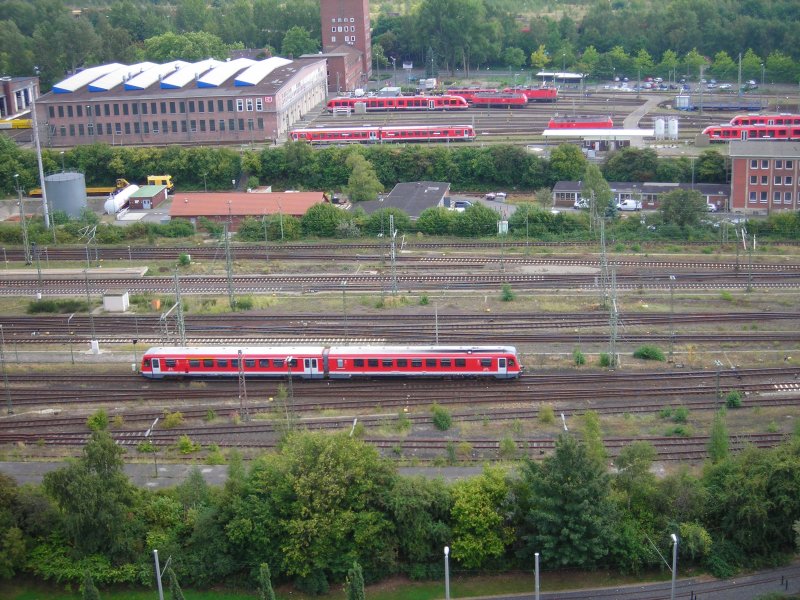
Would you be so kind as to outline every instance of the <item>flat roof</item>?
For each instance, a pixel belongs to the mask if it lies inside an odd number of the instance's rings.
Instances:
[[[312,205],[327,201],[323,192],[282,192],[260,193],[232,192],[207,193],[201,192],[179,192],[174,195],[170,211],[171,217],[225,216],[229,215],[238,217],[283,214],[301,217]]]
[[[796,158],[800,158],[800,143],[789,141],[763,140],[737,141],[730,141],[729,150],[730,157],[757,157]]]
[[[556,128],[552,129],[545,129],[542,136],[556,138],[585,138],[609,140],[628,139],[635,138],[654,137],[654,129],[596,128],[587,128],[563,129]]]
[[[146,185],[142,186],[130,196],[131,198],[138,197],[143,197],[147,198],[152,197],[156,195],[167,187],[164,185]]]

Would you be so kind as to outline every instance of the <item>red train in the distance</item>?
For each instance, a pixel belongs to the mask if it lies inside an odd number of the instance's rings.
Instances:
[[[702,133],[710,137],[710,141],[724,142],[734,140],[762,139],[779,140],[800,140],[800,115],[786,114],[779,114],[775,115],[737,115],[727,124],[706,127]]]
[[[327,111],[332,112],[344,109],[354,110],[357,104],[363,104],[367,112],[380,111],[411,110],[417,111],[430,110],[464,110],[468,108],[466,100],[459,96],[406,96],[384,97],[340,97],[331,99],[327,104]]]
[[[346,379],[354,377],[480,377],[500,379],[518,378],[522,370],[515,347],[509,346],[435,346],[297,346],[275,347],[156,347],[148,349],[142,357],[141,374],[145,377],[154,379],[188,377],[238,377],[241,366],[247,377],[271,378],[294,377],[309,379]]]
[[[548,124],[548,129],[596,129],[613,128],[613,121],[611,117],[589,116],[565,116],[561,117],[555,117],[551,118]]]
[[[543,87],[539,88],[527,87],[511,87],[500,90],[493,88],[448,88],[446,92],[449,95],[464,97],[468,104],[474,104],[474,100],[476,96],[484,97],[488,95],[509,94],[517,96],[522,94],[525,98],[525,102],[556,102],[558,97],[558,92],[557,88],[551,87]]]
[[[472,96],[472,106],[478,108],[522,108],[526,106],[528,101],[524,94],[518,93],[504,93],[499,92],[493,93],[476,94]]]
[[[399,143],[420,142],[430,142],[473,141],[476,136],[474,128],[470,125],[433,125],[369,126],[353,127],[326,127],[298,129],[290,131],[290,138],[294,141],[307,141],[313,144],[370,143],[376,143],[395,142]]]

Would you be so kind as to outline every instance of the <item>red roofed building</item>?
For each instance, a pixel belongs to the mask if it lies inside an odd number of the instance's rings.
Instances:
[[[174,195],[170,212],[170,218],[183,218],[194,222],[201,217],[218,222],[226,222],[230,220],[232,229],[236,229],[241,221],[248,217],[260,218],[266,215],[276,215],[280,214],[301,217],[310,207],[329,200],[323,192],[281,192],[259,193],[233,192],[211,193],[189,193],[179,192]]]

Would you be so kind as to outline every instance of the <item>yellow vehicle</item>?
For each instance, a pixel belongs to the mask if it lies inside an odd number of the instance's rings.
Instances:
[[[171,175],[152,175],[147,177],[147,185],[162,185],[166,186],[168,191],[172,192],[174,185],[172,181]]]
[[[116,182],[115,186],[109,186],[87,187],[86,192],[87,196],[106,196],[118,190],[123,189],[129,185],[128,181],[120,177]],[[42,192],[40,188],[33,188],[28,195],[30,197],[42,197]]]

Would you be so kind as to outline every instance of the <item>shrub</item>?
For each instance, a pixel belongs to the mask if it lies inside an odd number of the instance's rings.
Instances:
[[[104,409],[100,409],[87,418],[87,426],[93,431],[100,431],[108,429],[109,422],[108,415]]]
[[[189,454],[198,451],[200,448],[200,444],[192,442],[188,435],[181,435],[178,440],[176,446],[178,450],[181,454]]]
[[[453,465],[457,463],[457,449],[456,444],[452,441],[448,441],[446,445],[446,456],[447,464]]]
[[[504,302],[509,302],[514,300],[515,296],[511,287],[509,284],[505,284],[502,286],[501,299]]]
[[[737,408],[741,407],[742,401],[742,393],[736,390],[733,390],[728,393],[725,398],[725,403],[728,408]]]
[[[732,302],[734,298],[733,297],[732,293],[731,293],[727,291],[724,291],[720,293],[720,299],[727,302]]]
[[[164,412],[164,419],[162,423],[162,427],[166,429],[171,429],[179,426],[183,424],[184,418],[181,412],[178,411],[171,413]]]
[[[672,409],[669,407],[665,407],[660,410],[658,414],[659,418],[663,419],[667,419],[671,417],[672,413]]]
[[[409,419],[407,414],[403,411],[398,412],[398,419],[396,425],[397,431],[402,432],[410,430],[412,426],[411,420]]]
[[[538,415],[539,421],[543,424],[551,424],[555,422],[555,418],[554,409],[552,405],[548,404],[544,404],[540,407]]]
[[[452,418],[449,411],[435,403],[432,408],[434,426],[441,431],[446,431],[452,426]]]
[[[687,437],[691,436],[692,432],[691,428],[683,425],[677,425],[672,428],[667,430],[665,433],[666,436],[683,437]]]
[[[63,314],[67,313],[86,312],[88,308],[87,302],[69,299],[64,299],[48,300],[50,299],[31,302],[26,309],[29,314],[52,313],[59,313]]]
[[[574,363],[577,366],[582,366],[586,364],[586,358],[583,352],[578,349],[574,349],[572,354]]]
[[[689,412],[688,408],[684,407],[685,406],[681,406],[676,408],[673,412],[672,417],[673,422],[678,423],[686,423],[688,419]]]
[[[248,296],[244,296],[236,299],[235,310],[239,311],[252,310],[254,305],[254,301],[252,297]]]
[[[601,353],[599,356],[599,361],[598,363],[600,367],[608,368],[612,366],[613,362],[611,356],[607,353]]]
[[[507,459],[513,458],[517,455],[518,449],[516,442],[510,437],[505,437],[499,441],[499,457]]]
[[[210,409],[208,409],[204,418],[205,422],[213,422],[217,417],[216,413],[214,410]]]
[[[141,453],[152,453],[156,452],[156,448],[154,444],[150,440],[146,440],[137,444],[137,451]]]
[[[634,358],[645,360],[665,361],[665,355],[658,347],[650,345],[644,345],[635,350],[633,354]]]
[[[190,255],[186,253],[183,253],[179,255],[178,261],[178,265],[181,266],[189,266],[191,263],[191,259]]]
[[[424,294],[420,296],[419,304],[423,306],[428,305],[429,301],[429,299],[427,295]]]

